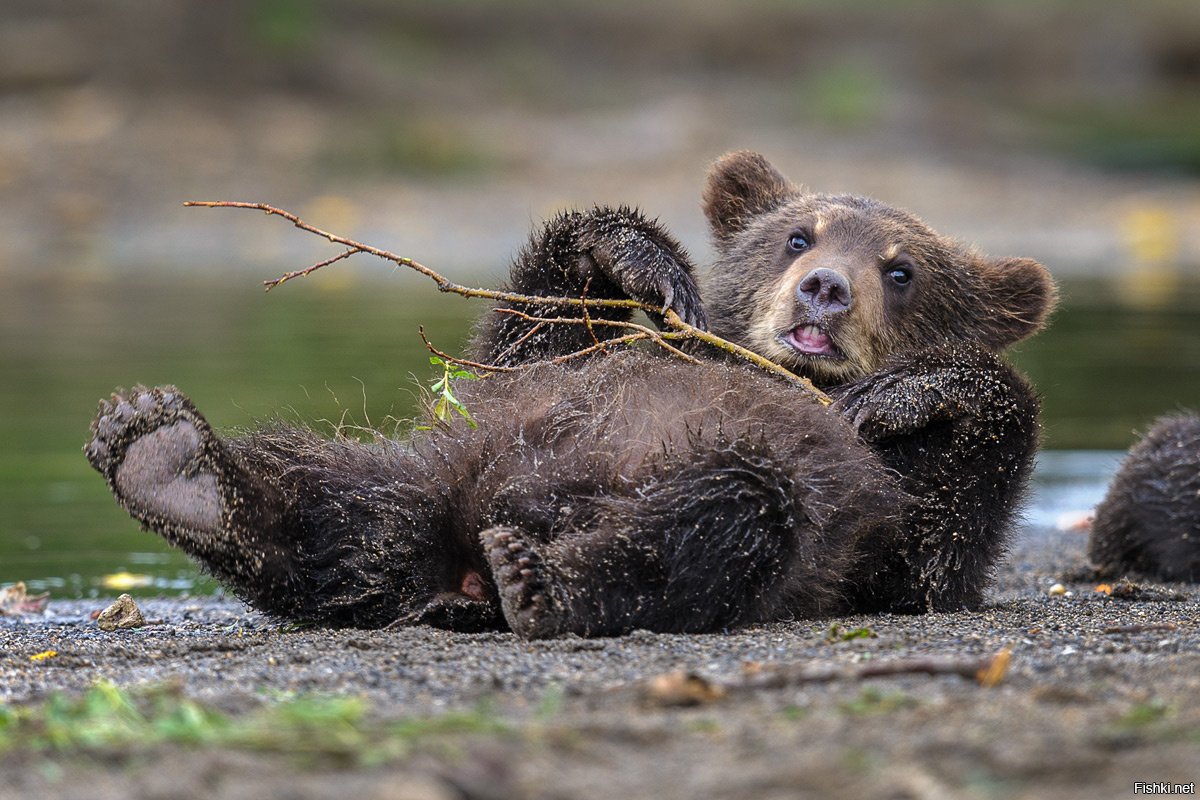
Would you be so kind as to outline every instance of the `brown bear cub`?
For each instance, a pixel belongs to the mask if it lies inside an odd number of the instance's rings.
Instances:
[[[913,216],[861,197],[809,194],[793,186],[759,155],[742,152],[725,156],[711,169],[703,200],[719,254],[700,291],[684,249],[660,227],[628,207],[559,215],[533,236],[511,267],[514,291],[545,296],[628,297],[667,309],[811,377],[837,399],[831,408],[753,368],[706,353],[699,366],[653,351],[617,351],[555,365],[548,361],[622,332],[611,327],[535,323],[512,314],[489,314],[480,324],[471,348],[479,360],[524,368],[455,387],[479,424],[438,426],[404,442],[328,440],[308,430],[276,426],[240,438],[220,439],[178,390],[137,388],[102,402],[85,452],[132,516],[190,554],[253,606],[278,617],[344,627],[426,623],[461,630],[510,629],[525,637],[617,634],[638,628],[660,631],[714,631],[755,622],[863,610],[957,609],[978,604],[1026,484],[1038,439],[1038,402],[1028,384],[997,355],[1041,328],[1056,299],[1048,272],[1031,260],[990,260],[936,234]],[[574,316],[574,309],[523,308],[543,317]],[[620,309],[592,312],[595,320],[629,318]]]
[[[1180,414],[1159,418],[1140,442],[1133,447],[1115,477],[1105,498],[1097,509],[1089,545],[1089,556],[1103,574],[1114,577],[1130,574],[1171,581],[1200,581],[1200,414]]]

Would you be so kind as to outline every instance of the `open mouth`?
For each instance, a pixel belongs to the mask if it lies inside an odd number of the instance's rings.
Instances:
[[[785,343],[803,355],[837,359],[844,359],[844,355],[837,348],[828,334],[812,324],[797,325],[781,337]]]

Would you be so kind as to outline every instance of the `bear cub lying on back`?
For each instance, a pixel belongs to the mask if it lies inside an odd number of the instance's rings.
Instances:
[[[621,351],[555,365],[548,360],[623,333],[601,323],[628,318],[628,311],[595,309],[596,325],[539,324],[509,313],[485,316],[471,345],[476,359],[523,369],[456,387],[479,427],[455,424],[369,445],[279,425],[229,440],[217,436],[190,402],[174,388],[134,389],[102,402],[86,455],[133,517],[194,557],[247,602],[277,617],[348,627],[425,623],[461,630],[510,629],[525,637],[617,634],[631,630],[710,631],[761,621],[861,610],[919,611],[977,606],[1026,484],[1038,438],[1038,403],[1028,385],[997,353],[1041,328],[1056,299],[1048,272],[1030,259],[992,260],[939,236],[911,215],[862,197],[811,194],[792,185],[758,154],[725,155],[710,171],[703,202],[718,254],[699,291],[686,252],[660,227],[627,207],[562,214],[538,231],[512,264],[511,287],[524,295],[629,298],[665,308],[813,379],[837,399],[831,408],[754,368],[705,352],[698,367],[651,351]],[[577,309],[515,306],[538,317],[572,317]]]

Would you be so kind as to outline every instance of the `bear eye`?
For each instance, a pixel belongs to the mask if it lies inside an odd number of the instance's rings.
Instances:
[[[906,286],[912,282],[912,268],[902,265],[895,265],[890,268],[885,275],[897,286]]]
[[[787,241],[787,246],[790,251],[798,253],[807,250],[811,247],[811,243],[806,235],[802,233],[793,233]]]

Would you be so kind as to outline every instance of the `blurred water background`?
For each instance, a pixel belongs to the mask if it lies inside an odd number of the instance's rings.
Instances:
[[[320,425],[388,423],[412,415],[430,370],[417,325],[445,350],[460,346],[479,304],[437,294],[431,284],[376,261],[345,262],[264,295],[258,281],[337,253],[283,223],[252,212],[182,209],[184,199],[256,199],[292,209],[319,226],[414,257],[461,281],[495,285],[532,224],[563,207],[628,201],[661,218],[703,263],[710,253],[697,203],[706,163],[730,148],[756,148],[808,187],[875,195],[995,254],[1033,256],[1063,283],[1063,305],[1051,328],[1013,353],[1045,397],[1046,448],[1029,519],[1043,525],[1097,501],[1120,453],[1157,414],[1200,405],[1200,5],[1183,1],[1002,3],[908,0],[886,3],[782,2],[532,3],[287,0],[83,0],[69,4],[13,0],[0,7],[0,585],[20,580],[63,597],[107,592],[102,577],[128,571],[144,592],[213,591],[187,563],[121,513],[79,452],[97,399],[118,385],[175,383],[188,392],[218,427],[244,427],[276,414]]]

